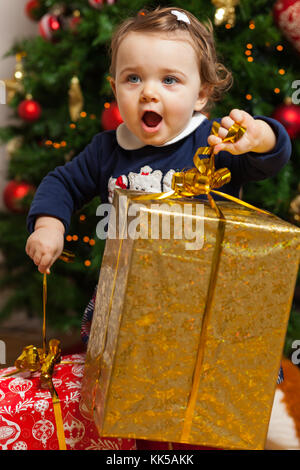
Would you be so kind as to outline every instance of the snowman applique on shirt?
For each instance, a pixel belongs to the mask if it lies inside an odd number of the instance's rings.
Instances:
[[[139,173],[129,172],[128,175],[120,175],[118,178],[110,177],[108,183],[108,200],[111,204],[113,201],[114,188],[128,189],[138,191],[143,191],[151,193],[157,193],[169,191],[171,187],[172,178],[175,171],[174,169],[170,169],[164,176],[161,170],[154,170],[149,166],[144,166],[140,169]]]

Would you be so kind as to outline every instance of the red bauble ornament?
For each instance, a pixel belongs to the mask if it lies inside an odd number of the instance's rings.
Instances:
[[[272,117],[280,122],[286,129],[291,139],[296,138],[300,133],[300,106],[292,104],[283,104],[276,109],[272,116]]]
[[[111,5],[115,3],[115,0],[88,0],[89,4],[94,8],[99,9],[101,9],[104,4],[109,4]]]
[[[18,107],[18,113],[21,118],[27,121],[33,122],[39,119],[42,110],[38,102],[34,100],[30,99],[26,99],[21,102]]]
[[[39,0],[29,0],[25,6],[25,12],[28,18],[34,21],[35,21],[38,19],[37,12],[40,7],[40,3]]]
[[[102,8],[104,1],[105,0],[88,0],[89,3],[93,8],[100,9]]]
[[[72,33],[77,34],[77,30],[78,26],[81,22],[81,18],[78,16],[72,16],[67,22],[68,27],[71,32],[72,30]]]
[[[277,25],[282,32],[284,36],[288,39],[298,52],[300,52],[300,0],[277,0],[273,8],[274,19]]]
[[[123,121],[118,107],[116,102],[111,102],[113,103],[110,103],[109,107],[105,107],[101,117],[101,123],[104,130],[113,130],[117,128]]]
[[[39,23],[39,31],[41,36],[46,40],[51,41],[54,39],[55,33],[61,29],[61,23],[58,17],[59,16],[57,16],[53,14],[47,13],[41,19]]]
[[[17,212],[19,213],[26,212],[26,208],[22,207],[22,202],[23,198],[32,192],[33,193],[35,189],[33,186],[26,182],[10,181],[6,186],[3,193],[3,199],[6,207],[13,212]]]

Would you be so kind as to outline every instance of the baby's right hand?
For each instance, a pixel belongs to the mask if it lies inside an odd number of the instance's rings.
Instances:
[[[50,217],[38,217],[35,227],[35,230],[29,237],[26,244],[25,250],[28,255],[34,262],[38,266],[38,270],[42,273],[50,273],[50,268],[59,256],[60,256],[64,246],[64,226],[60,220]]]

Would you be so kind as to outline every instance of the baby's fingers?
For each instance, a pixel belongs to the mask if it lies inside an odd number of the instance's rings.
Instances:
[[[213,146],[218,144],[222,142],[222,138],[218,136],[212,135],[211,134],[208,138],[208,144],[211,146]]]
[[[214,147],[214,153],[216,154],[220,151],[225,149],[225,144],[222,143],[222,138],[214,135],[210,135],[208,138],[208,144],[213,147]]]
[[[42,255],[40,259],[38,264],[36,263],[40,272],[44,274],[45,273],[50,274],[50,268],[52,265],[54,261],[54,259],[51,255],[47,254],[43,255]]]

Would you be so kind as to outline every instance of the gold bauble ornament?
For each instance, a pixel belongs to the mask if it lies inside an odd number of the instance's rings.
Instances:
[[[5,79],[0,82],[4,83],[4,87],[2,85],[1,100],[1,104],[3,101],[3,94],[6,94],[7,100],[4,99],[4,105],[5,101],[9,105],[17,92],[18,93],[23,94],[24,92],[23,82],[24,74],[22,59],[27,53],[21,52],[16,54],[16,63],[15,68],[14,75],[12,79]],[[3,88],[5,89],[3,93]]]
[[[24,142],[24,137],[22,136],[16,136],[12,138],[11,138],[6,145],[5,149],[8,157],[13,157],[14,153],[19,149],[21,148]]]
[[[225,23],[231,25],[229,26],[234,26],[235,24],[235,7],[239,4],[239,0],[211,0],[213,5],[216,7],[216,10],[214,18],[214,23],[217,27],[218,26]]]
[[[69,91],[69,112],[71,120],[71,121],[76,122],[79,118],[83,108],[84,102],[83,95],[81,89],[79,80],[77,76],[73,76],[71,80]]]

